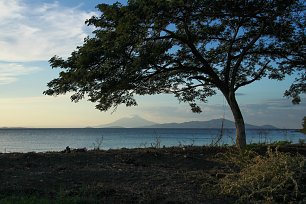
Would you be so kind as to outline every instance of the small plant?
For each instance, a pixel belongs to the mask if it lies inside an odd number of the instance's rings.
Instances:
[[[95,142],[93,144],[94,150],[100,150],[102,147],[104,141],[104,137],[102,135],[100,138],[96,138]]]
[[[191,147],[195,146],[195,144],[196,138],[194,137],[190,138],[192,139],[188,139],[192,142],[189,144],[188,143],[186,140],[181,140],[183,141],[178,140],[178,147],[181,148]]]
[[[233,196],[237,198],[237,203],[277,203],[302,202],[306,202],[305,197],[306,189],[305,182],[306,172],[305,159],[303,156],[297,155],[293,156],[287,153],[280,153],[277,149],[273,152],[269,147],[267,153],[264,157],[258,155],[249,160],[248,164],[243,167],[240,172],[236,173],[230,174],[223,178],[220,183],[220,190],[222,194],[229,196]]]
[[[301,145],[305,145],[305,139],[299,139],[299,144]]]
[[[140,143],[139,148],[146,148],[147,146],[147,142],[142,142],[144,143]]]
[[[196,138],[194,136],[190,139],[191,141],[190,147],[191,145],[191,147],[195,145]]]
[[[303,127],[300,131],[305,134],[306,134],[306,115],[303,119],[302,127],[303,125]]]
[[[178,147],[180,148],[184,147],[183,143],[180,141],[178,141]]]
[[[151,147],[156,148],[160,148],[161,147],[161,143],[160,136],[156,136],[155,138],[155,142],[151,143]]]
[[[293,143],[290,141],[284,140],[280,140],[282,141],[276,141],[272,143],[272,145],[281,146],[289,145]]]
[[[258,131],[259,141],[259,143],[267,144],[268,142],[268,136],[267,138],[268,134],[267,130],[261,129]]]

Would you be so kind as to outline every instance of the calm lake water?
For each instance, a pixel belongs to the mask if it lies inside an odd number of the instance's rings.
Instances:
[[[0,129],[0,152],[4,153],[13,152],[35,152],[58,151],[64,150],[68,146],[71,148],[84,148],[91,149],[99,147],[103,149],[133,148],[157,146],[165,146],[192,145],[208,145],[215,141],[221,130],[215,129],[149,129],[127,128],[81,128],[56,128],[50,129],[44,128],[38,129]],[[300,139],[306,139],[305,135],[294,130],[278,130],[247,130],[247,143],[256,143],[262,142],[270,143],[276,141],[290,141],[294,143],[298,143]],[[235,130],[231,129],[226,129],[222,139],[218,144],[233,144],[235,136]]]

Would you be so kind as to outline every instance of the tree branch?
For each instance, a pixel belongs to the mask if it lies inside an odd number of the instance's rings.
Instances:
[[[231,80],[231,83],[230,88],[233,90],[236,82],[236,76],[238,72],[239,68],[240,65],[244,58],[246,54],[252,47],[261,36],[263,29],[264,31],[265,23],[263,23],[260,29],[260,30],[257,35],[253,38],[249,44],[245,47],[244,48],[239,56],[237,61],[233,69]]]
[[[227,63],[225,69],[225,74],[224,72],[225,78],[224,76],[225,80],[225,83],[229,83],[230,68],[232,59],[232,55],[231,54],[233,46],[234,43],[238,34],[240,28],[241,26],[239,21],[239,24],[230,43],[227,54]]]
[[[144,40],[148,41],[151,40],[160,40],[167,39],[171,39],[174,37],[172,35],[169,35],[165,36],[161,36],[157,37],[145,38]]]
[[[206,77],[202,76],[195,76],[193,77],[189,77],[189,79],[193,79],[203,82],[201,81],[207,82],[212,84],[210,85],[214,85],[214,81],[213,81],[210,79]]]
[[[170,92],[175,93],[186,92],[184,91],[188,90],[198,87],[203,86],[203,84],[196,84],[198,85],[189,86],[176,91],[175,92],[174,90]]]
[[[222,84],[221,80],[220,80],[218,75],[217,75],[209,64],[207,60],[204,59],[204,58],[194,45],[192,36],[190,31],[189,30],[186,20],[184,20],[184,27],[187,37],[187,44],[191,50],[191,51],[200,62],[204,65],[204,69],[203,72],[208,75],[212,78],[212,80],[217,87],[221,87],[222,85],[220,84]]]
[[[258,72],[259,73],[255,74],[254,78],[248,81],[243,82],[237,85],[234,89],[234,91],[237,91],[240,87],[253,83],[255,81],[260,79],[263,75],[267,66],[270,62],[269,60]]]
[[[191,38],[189,36],[188,39],[182,38],[184,37],[179,36],[172,31],[171,31],[167,29],[163,29],[163,31],[169,34],[174,38],[182,42],[183,43],[188,45],[191,50],[191,51],[199,61],[203,64],[205,68],[204,71],[202,68],[201,72],[202,71],[206,74],[210,76],[215,80],[215,84],[220,84],[220,80],[218,76],[213,70],[209,64],[203,57],[199,52],[194,45],[192,41],[188,40]],[[186,34],[188,35],[187,32]]]

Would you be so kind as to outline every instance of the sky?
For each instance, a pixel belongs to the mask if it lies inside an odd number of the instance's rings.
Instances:
[[[192,113],[188,104],[181,103],[172,95],[137,96],[138,107],[131,107],[119,106],[116,111],[101,112],[95,109],[95,105],[85,100],[78,103],[71,102],[69,94],[55,97],[43,95],[43,91],[47,89],[47,83],[58,76],[58,71],[50,67],[48,60],[55,55],[67,57],[79,46],[83,44],[84,38],[90,34],[93,28],[86,26],[84,21],[94,15],[100,15],[95,7],[98,3],[114,3],[114,0],[63,0],[59,1],[47,0],[0,0],[0,123],[0,127],[35,127],[39,128],[58,127],[83,127],[100,125],[109,123],[124,117],[131,117],[136,115],[158,123],[194,121],[204,121],[223,117],[232,120],[232,115],[224,101],[224,99],[220,93],[210,98],[206,104],[201,104],[203,112],[199,114]],[[240,89],[237,97],[246,123],[258,125],[273,125],[280,128],[301,128],[302,119],[306,114],[306,105],[304,99],[300,105],[292,105],[291,100],[283,97],[283,93],[290,85],[294,78],[292,77],[280,82],[265,79]]]

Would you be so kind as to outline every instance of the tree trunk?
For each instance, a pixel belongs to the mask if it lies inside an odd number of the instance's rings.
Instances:
[[[235,94],[230,92],[231,93],[225,94],[224,94],[227,101],[231,109],[232,113],[234,117],[236,129],[236,146],[240,149],[244,148],[246,145],[246,137],[244,120],[239,106],[236,99]]]

